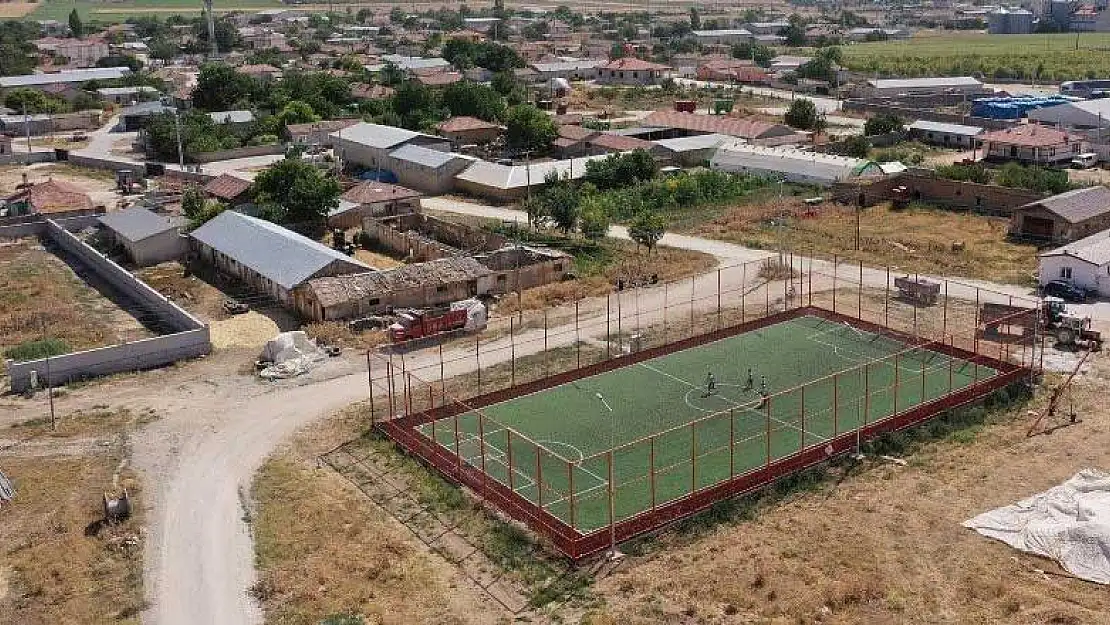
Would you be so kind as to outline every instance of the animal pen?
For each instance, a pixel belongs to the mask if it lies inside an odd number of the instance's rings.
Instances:
[[[727,267],[694,278],[613,293],[609,297],[493,320],[485,332],[431,348],[367,354],[368,380],[380,417],[372,426],[407,451],[532,530],[572,560],[603,552],[630,538],[656,530],[732,496],[758,489],[781,477],[854,450],[879,435],[920,424],[941,413],[980,400],[997,389],[1031,380],[1041,372],[1044,335],[1040,330],[1036,302],[954,281],[943,281],[936,305],[898,299],[890,271],[866,269],[861,264],[784,256]],[[985,328],[978,315],[984,301],[1015,305],[1013,324]],[[1020,328],[1018,334],[999,334],[998,327]]]

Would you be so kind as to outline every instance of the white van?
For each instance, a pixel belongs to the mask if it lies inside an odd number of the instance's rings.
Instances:
[[[1098,161],[1098,154],[1089,152],[1079,154],[1071,160],[1071,164],[1072,168],[1081,169],[1087,169],[1095,166]]]

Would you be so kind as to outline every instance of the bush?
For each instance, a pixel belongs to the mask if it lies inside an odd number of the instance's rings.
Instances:
[[[989,183],[991,178],[990,173],[982,164],[955,164],[938,166],[935,171],[938,176],[952,180],[973,182],[983,184]]]
[[[247,144],[249,146],[275,145],[280,142],[278,135],[268,134],[264,134],[251,138]]]
[[[4,351],[4,356],[15,361],[29,361],[64,354],[71,351],[69,345],[63,340],[59,338],[48,338],[38,340],[28,341],[10,348]]]

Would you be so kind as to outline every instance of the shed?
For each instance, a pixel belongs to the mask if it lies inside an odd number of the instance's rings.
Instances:
[[[350,228],[362,226],[363,218],[389,216],[420,211],[420,200],[424,194],[402,186],[376,181],[365,181],[344,192],[340,198],[340,205],[328,215],[328,227]]]
[[[358,123],[339,132],[330,133],[329,137],[332,141],[338,156],[345,162],[371,169],[380,168],[387,168],[389,153],[404,145],[413,144],[444,152],[450,151],[450,141],[444,138],[425,134],[391,126],[367,123]]]
[[[122,248],[133,263],[141,267],[181,258],[186,250],[185,240],[180,234],[178,226],[168,218],[141,207],[133,207],[122,210],[111,212],[99,217],[99,223],[113,245]]]
[[[938,122],[925,120],[918,120],[907,126],[910,136],[924,143],[946,147],[963,148],[969,149],[977,145],[977,137],[983,133],[983,127]]]
[[[1015,209],[1011,215],[1010,234],[1023,239],[1058,243],[1074,241],[1110,227],[1110,189],[1104,186],[1093,186],[1070,191],[1026,204]]]
[[[491,271],[472,257],[460,256],[407,265],[388,270],[312,279],[295,293],[296,308],[303,317],[317,321],[323,321],[356,318],[382,312],[392,307],[412,307],[419,308],[443,304],[489,293],[492,286]]]
[[[458,116],[447,120],[437,125],[437,130],[440,135],[448,139],[455,145],[476,144],[484,144],[495,140],[502,131],[502,127],[497,124],[485,121],[474,117],[464,116]]]
[[[472,164],[477,159],[461,154],[436,150],[418,145],[406,144],[389,153],[383,166],[394,173],[401,185],[429,194],[436,195],[446,193],[454,187],[454,176]]]
[[[190,236],[190,252],[196,259],[240,280],[257,292],[262,293],[285,305],[293,304],[292,291],[312,278],[370,271],[374,269],[318,242],[273,223],[232,211],[225,211],[192,232]]]
[[[868,178],[880,178],[885,175],[880,166],[873,161],[841,156],[822,154],[787,148],[771,148],[735,142],[720,147],[711,159],[710,165],[712,169],[736,173],[746,173],[780,179],[790,182],[828,186],[835,183]]]
[[[206,194],[233,207],[249,202],[249,192],[252,185],[251,181],[234,175],[225,173],[209,181],[203,189]]]

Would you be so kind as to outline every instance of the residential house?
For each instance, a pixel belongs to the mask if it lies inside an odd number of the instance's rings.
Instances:
[[[315,321],[331,321],[364,317],[400,307],[424,308],[489,294],[493,285],[492,271],[470,256],[461,256],[405,265],[382,271],[365,272],[333,277],[323,277],[310,280],[295,292],[296,309],[302,317]]]
[[[208,113],[209,117],[218,125],[224,125],[236,128],[242,128],[247,126],[255,121],[255,117],[252,111],[246,110],[234,110],[232,111],[220,111]]]
[[[980,134],[979,140],[983,148],[983,157],[988,160],[1013,161],[1029,164],[1051,165],[1068,162],[1083,150],[1083,136],[1065,131],[1034,124],[1026,124]]]
[[[432,149],[447,152],[451,146],[449,139],[384,125],[373,124],[362,122],[346,128],[340,133],[331,133],[330,137],[338,155],[344,162],[370,169],[384,169],[393,162],[388,158],[391,152],[404,145],[418,145]]]
[[[770,83],[770,77],[767,72],[750,61],[737,59],[714,59],[706,62],[697,67],[696,76],[697,80],[766,85]]]
[[[297,146],[319,146],[330,148],[333,144],[331,137],[332,132],[338,134],[343,130],[360,122],[356,119],[337,119],[299,124],[291,124],[286,127],[285,132],[287,141]]]
[[[598,66],[596,72],[596,81],[603,84],[636,85],[656,85],[672,67],[632,57],[623,57]]]
[[[451,118],[438,124],[436,128],[439,135],[450,140],[454,146],[487,144],[495,140],[504,130],[500,125],[469,116],[460,116]]]
[[[140,268],[183,257],[187,249],[186,240],[182,237],[177,223],[166,217],[142,207],[133,207],[107,213],[99,217],[98,221],[111,246],[121,248],[130,261]]]
[[[1110,189],[1104,186],[1092,186],[1073,190],[1036,201],[1014,209],[1011,215],[1010,234],[1018,238],[1059,244],[1078,240],[1110,227]]]
[[[764,176],[789,182],[825,186],[852,181],[882,178],[884,173],[878,163],[867,160],[811,152],[790,148],[756,146],[734,141],[719,147],[710,160],[710,167],[715,170]]]
[[[351,95],[354,100],[383,100],[392,97],[395,92],[393,88],[384,85],[359,83],[351,86]]]
[[[546,178],[549,174],[563,178],[578,179],[585,175],[587,161],[595,159],[606,158],[606,156],[593,156],[589,157],[505,165],[478,160],[455,177],[455,187],[472,195],[494,201],[512,201],[521,199],[543,188]]]
[[[538,72],[540,80],[546,81],[556,78],[563,78],[569,80],[591,80],[597,76],[597,68],[605,63],[605,61],[596,59],[571,59],[532,63],[531,68]]]
[[[733,142],[734,138],[726,135],[716,134],[703,134],[676,138],[653,141],[655,148],[651,151],[657,155],[661,162],[666,162],[679,167],[706,166],[719,147],[724,144]]]
[[[811,61],[812,57],[786,55],[780,55],[771,59],[768,70],[774,74],[781,74],[795,71],[803,65]]]
[[[1079,240],[1042,253],[1038,255],[1038,281],[1042,285],[1054,280],[1064,280],[1078,287],[1095,293],[1100,297],[1110,297],[1110,230],[1103,230]]]
[[[140,131],[150,117],[168,113],[173,114],[176,110],[174,107],[166,105],[159,101],[152,101],[144,102],[123,108],[119,113],[120,119],[119,125],[124,132],[131,132]]]
[[[237,67],[236,71],[240,73],[251,77],[262,82],[269,82],[279,80],[283,74],[282,70],[271,65],[263,64],[250,64]]]
[[[16,191],[3,199],[1,205],[6,217],[29,215],[44,215],[48,217],[60,217],[90,214],[94,213],[94,204],[89,195],[82,189],[71,183],[59,180],[50,179],[45,182],[32,184]]]
[[[41,54],[66,59],[69,66],[84,68],[93,67],[101,59],[109,56],[110,52],[108,43],[104,40],[96,37],[90,37],[81,39],[73,38],[58,38],[48,37],[31,42]]]
[[[438,71],[434,73],[417,73],[416,78],[418,82],[426,87],[435,89],[442,88],[460,81],[464,78],[461,72],[440,72]]]
[[[751,41],[753,36],[752,32],[742,28],[735,29],[695,30],[691,33],[700,45],[704,46],[711,45],[732,45]]]
[[[252,181],[227,172],[209,181],[203,188],[204,193],[209,197],[219,201],[233,208],[251,202],[250,192]]]
[[[926,120],[918,120],[907,126],[910,137],[923,143],[945,147],[964,149],[971,149],[979,144],[978,137],[983,133],[984,129],[977,126],[964,125],[930,121]]]
[[[152,100],[157,98],[159,91],[153,87],[147,86],[133,86],[131,87],[111,87],[99,88],[96,92],[102,101],[118,105],[128,105],[139,102]]]
[[[341,206],[329,213],[328,226],[334,228],[352,228],[361,226],[365,218],[373,218],[418,212],[423,194],[418,191],[397,185],[375,181],[364,181],[347,190],[340,196]]]
[[[322,244],[271,222],[249,216],[233,211],[225,211],[192,232],[189,237],[190,254],[193,260],[213,267],[220,272],[238,279],[254,291],[265,294],[283,305],[293,306],[293,291],[313,278],[371,271],[370,267]]]
[[[407,144],[399,147],[388,154],[382,166],[394,174],[399,184],[432,195],[440,195],[448,192],[453,188],[455,175],[470,166],[476,159],[465,155],[412,144]]]

